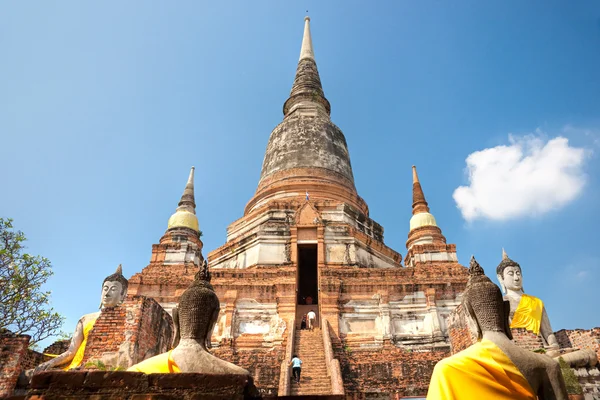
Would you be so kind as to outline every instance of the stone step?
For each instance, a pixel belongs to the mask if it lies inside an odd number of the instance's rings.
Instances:
[[[329,395],[332,393],[329,391],[315,390],[301,389],[296,391],[292,390],[291,390],[290,394],[294,396],[299,396],[318,395]]]
[[[297,390],[291,390],[290,393],[292,395],[327,395],[331,394],[331,391],[328,391],[316,389],[307,389],[301,388]]]
[[[305,330],[297,330],[295,333],[294,352],[303,362],[302,367],[301,380],[299,385],[292,381],[290,390],[290,394],[299,396],[306,395],[326,395],[331,394],[331,381],[327,371],[322,331],[318,330],[311,331]]]

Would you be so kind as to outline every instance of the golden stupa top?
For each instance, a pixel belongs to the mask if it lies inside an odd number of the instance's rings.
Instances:
[[[190,172],[189,177],[182,196],[175,213],[169,218],[168,225],[168,229],[179,228],[189,228],[199,233],[199,226],[198,219],[195,212],[194,183],[194,167],[192,167]]]

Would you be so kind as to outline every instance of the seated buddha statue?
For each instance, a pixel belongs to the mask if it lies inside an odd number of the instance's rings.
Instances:
[[[498,266],[496,271],[499,282],[502,289],[505,294],[504,299],[510,302],[511,309],[509,318],[510,324],[510,328],[524,328],[536,334],[542,336],[546,344],[553,350],[558,349],[558,343],[553,331],[544,305],[541,299],[525,294],[523,288],[523,280],[522,271],[520,265],[509,258],[503,249],[502,260]]]
[[[568,398],[564,380],[558,363],[547,355],[535,353],[521,348],[513,343],[508,321],[510,302],[503,300],[501,290],[484,274],[483,268],[472,257],[469,270],[469,278],[461,305],[465,311],[469,329],[479,338],[476,343],[464,350],[440,361],[436,364],[431,378],[427,399],[443,400],[458,399],[464,400],[499,399],[511,400],[532,399],[553,399],[564,400]]]
[[[210,274],[206,260],[195,276],[195,280],[191,285],[180,297],[178,306],[174,311],[175,339],[173,349],[165,353],[152,357],[130,367],[127,371],[150,373],[168,373],[191,372],[209,374],[226,374],[249,375],[248,371],[233,364],[220,359],[206,351],[210,344],[211,335],[218,318],[220,307],[220,302],[210,282]]]
[[[122,274],[122,268],[120,264],[115,273],[106,277],[103,282],[101,298],[100,311],[84,315],[79,320],[69,346],[65,352],[50,360],[41,364],[34,369],[33,373],[35,373],[55,368],[61,368],[65,370],[70,370],[80,367],[83,360],[86,345],[89,333],[92,329],[98,317],[104,309],[117,306],[123,302],[126,296],[128,285],[128,281]]]

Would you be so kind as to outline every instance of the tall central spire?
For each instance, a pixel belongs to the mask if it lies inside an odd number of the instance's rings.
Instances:
[[[310,17],[306,16],[305,19],[305,23],[304,32],[299,61],[305,58],[309,58],[314,60],[314,51],[312,45],[312,40],[310,30]]]
[[[301,113],[303,112],[313,113],[321,111],[330,114],[330,102],[325,98],[320,79],[315,59],[310,28],[310,18],[307,16],[305,20],[303,39],[295,78],[289,98],[284,104],[283,111],[285,118],[297,111]]]
[[[284,119],[271,133],[265,154],[259,184],[255,195],[246,206],[246,213],[273,200],[296,199],[303,200],[307,191],[311,192],[311,198],[343,202],[351,205],[368,216],[368,207],[356,192],[347,144],[343,133],[330,119],[330,103],[325,97],[316,64],[310,26],[310,17],[304,19],[304,29],[300,55],[292,88],[289,96],[283,106]]]

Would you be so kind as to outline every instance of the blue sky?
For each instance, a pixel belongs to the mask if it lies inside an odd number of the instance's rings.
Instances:
[[[332,119],[346,134],[358,192],[368,202],[372,218],[385,227],[385,243],[404,255],[411,211],[411,165],[416,164],[429,205],[449,243],[455,243],[463,265],[473,253],[492,279],[503,248],[523,266],[526,292],[544,299],[554,329],[600,327],[596,292],[600,276],[598,228],[600,218],[600,3],[594,1],[410,2],[293,2],[89,2],[6,2],[0,14],[0,172],[0,216],[14,218],[14,225],[27,234],[29,251],[50,258],[55,274],[49,283],[54,308],[68,318],[63,330],[71,332],[80,315],[97,310],[102,280],[121,262],[128,277],[145,267],[181,195],[191,165],[196,166],[196,203],[206,254],[224,243],[227,225],[242,216],[244,206],[255,191],[270,131],[282,120],[282,106],[291,89],[302,38],[303,18],[309,9],[315,54],[325,92],[332,106]],[[462,185],[462,195],[453,196]]]

